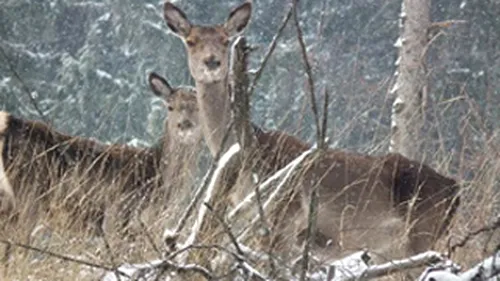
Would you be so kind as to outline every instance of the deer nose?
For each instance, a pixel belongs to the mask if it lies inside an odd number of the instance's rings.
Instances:
[[[208,58],[204,60],[205,65],[207,66],[209,70],[214,70],[220,67],[221,63],[220,60],[216,59],[216,57],[212,55]]]
[[[192,122],[188,120],[185,120],[179,123],[178,124],[178,128],[182,130],[184,130],[189,129],[193,127],[193,123]]]

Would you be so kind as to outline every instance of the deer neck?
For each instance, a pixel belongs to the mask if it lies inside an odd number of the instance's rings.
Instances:
[[[197,96],[200,113],[200,122],[202,131],[209,149],[212,155],[215,156],[221,147],[222,141],[228,125],[229,125],[231,118],[230,106],[231,106],[230,98],[227,87],[227,78],[221,81],[213,83],[206,83],[196,82]],[[224,152],[235,140],[234,136],[231,134],[223,149]]]
[[[191,144],[180,143],[174,140],[173,141],[167,132],[162,139],[161,160],[160,166],[163,183],[163,189],[166,199],[173,198],[178,198],[182,193],[184,191],[189,189],[196,175],[198,153],[200,150],[200,142],[198,142]]]

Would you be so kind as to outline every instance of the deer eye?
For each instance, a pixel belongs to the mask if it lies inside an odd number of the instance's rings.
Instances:
[[[188,39],[187,38],[186,43],[189,47],[192,47],[196,45],[196,41],[193,39]]]
[[[167,107],[168,111],[174,111],[174,108],[171,106],[169,106]]]

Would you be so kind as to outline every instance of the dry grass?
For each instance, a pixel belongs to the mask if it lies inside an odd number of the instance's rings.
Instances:
[[[116,226],[121,223],[123,214],[117,212],[118,203],[126,196],[119,193],[125,189],[119,177],[111,181],[102,178],[98,175],[87,175],[82,167],[77,167],[69,171],[49,188],[47,193],[41,194],[34,192],[37,187],[30,183],[27,176],[25,181],[17,171],[9,171],[9,175],[16,176],[22,184],[22,197],[18,198],[17,207],[18,215],[14,218],[6,210],[2,210],[2,229],[0,233],[0,240],[20,245],[13,246],[8,256],[4,256],[0,280],[94,280],[104,271],[100,267],[114,268],[123,263],[131,263],[160,258],[164,249],[160,239],[166,225],[175,221],[180,210],[186,206],[190,191],[189,186],[184,186],[170,195],[175,199],[166,202],[160,186],[155,185],[155,189],[149,198],[135,203],[143,205],[134,213],[127,229],[129,235],[123,235]],[[104,225],[104,236],[99,235],[96,218],[91,211],[102,204],[106,205]],[[3,257],[6,244],[2,243],[0,250]],[[92,265],[84,265],[78,261],[83,261]],[[27,250],[23,245],[33,248]],[[72,261],[63,257],[77,259]]]
[[[16,225],[5,227],[0,238],[26,245],[42,250],[38,252],[15,246],[8,260],[8,271],[2,268],[2,280],[97,280],[104,271],[100,266],[112,268],[124,263],[139,263],[160,258],[165,251],[161,236],[166,227],[173,228],[193,194],[191,189],[179,190],[167,204],[159,200],[148,203],[139,218],[133,219],[130,227],[135,236],[133,241],[125,239],[113,226],[121,214],[115,214],[114,205],[107,210],[106,230],[104,239],[82,229],[81,218],[67,211],[58,200],[51,201],[49,211],[41,209],[33,216],[25,209]],[[494,140],[490,138],[490,143],[485,144],[486,150],[477,151],[461,163],[475,172],[474,178],[467,180],[458,178],[463,184],[461,205],[447,237],[443,237],[435,250],[446,252],[450,243],[456,243],[468,234],[490,223],[497,214],[500,205],[498,186],[500,165],[494,145]],[[471,266],[492,253],[494,247],[500,244],[500,230],[496,229],[471,238],[465,246],[458,249],[452,256],[453,260],[466,268]],[[210,245],[230,242],[228,234],[213,214],[209,213],[211,225],[205,228],[201,237],[196,244]],[[221,253],[221,249],[209,248],[191,249],[189,259],[210,268],[213,263],[221,261],[214,259],[216,255]],[[430,164],[445,174],[450,167],[450,155],[439,152]],[[75,182],[67,181],[63,184],[55,185],[52,190],[65,190],[62,194],[71,189],[85,188],[81,181],[72,176]],[[271,237],[254,232],[248,246],[256,248],[263,244],[268,244]],[[95,264],[95,268],[76,261],[69,261],[59,257],[53,257],[48,252],[62,255]],[[287,264],[298,255],[288,252],[289,256],[274,260],[276,266]],[[272,266],[267,262],[254,263],[262,269],[272,270]],[[101,184],[95,189],[107,191],[111,188]],[[261,251],[273,255],[278,254],[265,249]],[[192,279],[203,279],[198,275],[192,275]],[[100,197],[105,195],[98,193],[90,195]],[[229,271],[229,266],[217,271]],[[400,279],[401,275],[396,275],[393,279]],[[189,224],[185,229],[189,231]],[[188,223],[193,223],[193,218]]]

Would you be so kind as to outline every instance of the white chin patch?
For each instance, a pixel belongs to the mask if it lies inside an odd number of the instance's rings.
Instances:
[[[192,142],[192,138],[194,134],[192,130],[184,130],[179,132],[178,135],[182,142],[185,143]]]
[[[211,71],[207,69],[204,69],[202,73],[203,78],[204,82],[208,82],[206,83],[213,82],[217,82],[221,80],[222,80],[220,76],[220,69],[216,71]]]

